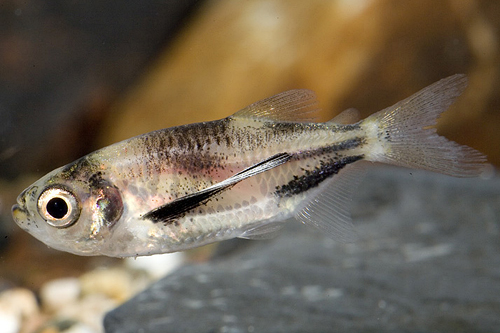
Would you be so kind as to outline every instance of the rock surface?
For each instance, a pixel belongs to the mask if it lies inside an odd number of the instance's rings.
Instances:
[[[360,239],[353,244],[340,244],[297,223],[291,223],[279,237],[273,240],[243,242],[232,251],[228,250],[208,263],[184,266],[156,283],[125,304],[107,314],[104,321],[106,332],[375,332],[387,331],[408,332],[500,332],[500,228],[500,179],[456,179],[427,173],[389,168],[374,168],[362,183],[351,210]]]

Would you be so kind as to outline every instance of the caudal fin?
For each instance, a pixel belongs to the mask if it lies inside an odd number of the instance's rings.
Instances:
[[[406,99],[390,107],[376,113],[367,118],[363,123],[366,126],[377,128],[376,136],[381,149],[375,149],[372,159],[378,161],[406,167],[423,169],[458,177],[473,177],[479,175],[484,169],[486,158],[483,154],[469,147],[458,144],[438,135],[434,126],[440,114],[446,110],[464,90],[467,84],[467,77],[461,73],[441,80],[425,88]]]

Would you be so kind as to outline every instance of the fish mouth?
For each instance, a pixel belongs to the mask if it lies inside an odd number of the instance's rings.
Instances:
[[[28,193],[28,192],[32,191],[33,187],[34,186],[30,186],[22,191],[18,196],[16,202],[17,200],[17,205],[14,205],[13,208],[16,206],[24,206],[26,202],[26,199],[25,199]]]
[[[26,198],[25,200],[26,194],[26,193],[32,189],[31,187],[26,189],[17,197],[17,204],[12,205],[11,212],[13,217],[16,223],[21,226],[23,222],[27,219],[30,214],[26,207]]]
[[[23,207],[17,204],[13,205],[11,210],[13,218],[18,225],[21,225],[22,222],[25,221],[28,216],[28,211]]]

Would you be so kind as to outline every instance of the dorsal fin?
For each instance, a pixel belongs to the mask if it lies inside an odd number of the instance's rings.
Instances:
[[[250,105],[232,115],[233,118],[260,118],[275,121],[287,121],[300,122],[313,121],[316,117],[315,113],[319,112],[317,99],[315,94],[313,91],[304,89],[299,89],[295,90],[289,90],[257,102]]]
[[[350,108],[345,110],[339,114],[329,121],[329,122],[343,125],[353,124],[359,121],[360,119],[360,113],[357,109],[353,108]]]

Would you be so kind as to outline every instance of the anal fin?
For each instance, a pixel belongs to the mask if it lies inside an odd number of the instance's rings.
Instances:
[[[355,192],[364,175],[366,162],[361,161],[356,163],[348,165],[337,174],[323,184],[324,187],[295,217],[304,224],[313,226],[321,231],[326,233],[331,238],[344,242],[352,242],[358,238],[351,220],[350,211],[350,205]]]
[[[285,222],[269,222],[264,224],[260,224],[254,227],[252,227],[244,231],[238,238],[250,239],[259,240],[270,239],[276,237],[279,233],[279,232],[284,226]]]

